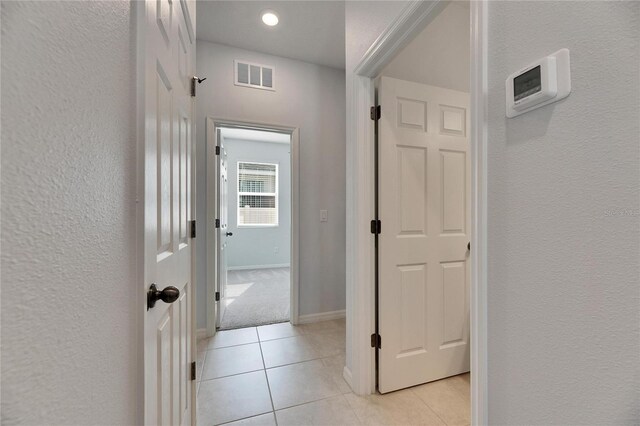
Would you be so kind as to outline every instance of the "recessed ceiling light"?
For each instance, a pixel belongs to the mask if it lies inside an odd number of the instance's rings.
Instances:
[[[269,11],[264,11],[262,14],[262,20],[265,25],[270,26],[275,26],[279,23],[279,19],[276,13],[272,11],[268,10]]]

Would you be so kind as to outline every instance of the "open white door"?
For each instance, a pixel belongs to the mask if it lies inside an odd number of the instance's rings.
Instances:
[[[384,393],[469,371],[469,275],[468,248],[470,225],[470,167],[468,133],[469,125],[469,94],[390,78],[382,76],[378,89],[381,111],[379,126],[379,213],[382,231],[379,237],[379,332],[381,339],[379,358],[379,392]]]
[[[216,243],[216,289],[217,315],[216,324],[220,326],[225,310],[226,305],[225,303],[227,279],[227,262],[226,255],[227,239],[230,234],[228,231],[228,167],[227,154],[224,148],[223,140],[220,134],[220,129],[216,129],[217,147],[215,152],[216,156],[215,160],[216,164],[216,212],[217,218],[215,219],[216,233],[215,239]]]
[[[195,5],[192,1],[148,0],[137,5],[140,42],[144,63],[141,75],[143,79],[144,145],[144,279],[141,289],[147,296],[144,312],[144,422],[148,425],[184,425],[195,424],[194,398],[195,382],[191,380],[194,342],[194,288],[192,268],[194,249],[191,238],[191,220],[194,216],[192,185],[194,173],[192,124],[193,106],[190,90],[195,58]]]

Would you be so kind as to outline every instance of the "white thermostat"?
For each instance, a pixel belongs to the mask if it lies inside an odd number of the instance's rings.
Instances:
[[[570,94],[571,90],[569,49],[562,49],[550,55],[538,60],[531,64],[510,75],[505,82],[506,88],[506,115],[510,118],[565,98]]]

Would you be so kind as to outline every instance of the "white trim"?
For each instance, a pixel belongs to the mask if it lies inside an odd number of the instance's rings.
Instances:
[[[349,370],[347,366],[344,366],[343,371],[343,378],[350,388],[351,386],[352,388],[352,375],[350,369]]]
[[[390,25],[376,40],[364,55],[360,63],[355,67],[354,74],[373,78],[377,77],[382,70],[395,56],[399,52],[429,23],[431,19],[437,15],[443,8],[447,6],[448,2],[443,0],[429,1],[412,1],[406,5],[398,16]]]
[[[218,127],[232,127],[286,133],[291,134],[291,235],[290,266],[290,278],[291,282],[290,297],[290,322],[295,326],[298,322],[299,288],[299,237],[300,233],[299,226],[299,157],[300,153],[299,128],[292,126],[287,126],[256,122],[250,122],[231,119],[207,117],[207,132],[205,136],[207,145],[207,156],[215,151],[215,135]],[[208,220],[206,224],[206,247],[207,271],[205,284],[207,288],[207,336],[213,336],[216,331],[216,315],[214,262],[208,261],[212,255],[207,249],[213,246],[212,242],[215,231],[213,220]],[[215,218],[215,211],[214,204],[210,203],[209,190],[206,192],[206,218]],[[207,168],[207,189],[211,184],[212,172]]]
[[[471,297],[470,301],[471,329],[471,397],[472,412],[471,424],[476,425],[488,425],[488,369],[487,346],[488,341],[487,324],[487,158],[488,137],[487,133],[488,123],[488,84],[487,77],[488,51],[487,42],[488,2],[483,0],[471,2],[470,10],[471,20],[471,52],[470,105],[471,131],[470,135],[471,145],[472,190],[471,263]]]
[[[199,341],[208,337],[206,328],[200,328],[196,330],[196,341]]]
[[[374,176],[374,151],[372,142],[374,135],[373,123],[369,116],[369,107],[374,101],[373,83],[370,78],[354,75],[352,92],[348,98],[347,113],[347,123],[355,123],[348,128],[347,141],[347,255],[346,266],[347,278],[346,300],[347,312],[347,337],[351,343],[351,357],[352,389],[356,394],[365,395],[375,392],[375,352],[370,346],[370,336],[374,331],[374,238],[370,231],[369,223],[374,216],[374,186],[372,177]]]
[[[283,268],[290,267],[290,264],[271,264],[269,265],[257,265],[241,266],[227,267],[228,272],[229,271],[251,270],[258,269],[266,269]]]
[[[346,311],[344,309],[342,310],[332,311],[320,313],[313,314],[301,315],[298,318],[298,324],[307,324],[312,323],[332,320],[345,318]]]
[[[428,3],[415,1],[408,4],[393,23],[387,28],[366,53],[354,72],[352,93],[347,97],[347,192],[347,335],[351,342],[351,371],[345,367],[343,377],[350,373],[352,390],[359,395],[375,392],[375,375],[373,353],[367,340],[373,331],[373,241],[366,226],[373,215],[373,157],[372,153],[373,139],[372,123],[368,117],[369,108],[373,103],[373,79],[417,32],[421,30],[445,3],[441,1]],[[487,0],[471,1],[470,15],[471,31],[471,121],[472,202],[471,257],[471,313],[472,425],[488,425],[487,348],[487,156]]]

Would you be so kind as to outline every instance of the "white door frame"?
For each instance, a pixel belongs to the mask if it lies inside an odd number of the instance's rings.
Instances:
[[[298,323],[299,315],[298,307],[299,295],[299,151],[299,131],[297,127],[257,122],[252,122],[230,119],[207,117],[206,132],[207,156],[214,152],[216,141],[215,136],[217,127],[232,127],[286,133],[291,135],[291,208],[290,277],[291,281],[290,298],[290,322],[294,325]],[[207,263],[206,283],[207,293],[207,336],[213,336],[216,330],[215,281],[215,269],[213,263],[209,261],[212,255],[211,251],[214,243],[215,226],[214,221],[210,219],[215,217],[215,204],[211,198],[211,188],[214,171],[207,168],[206,215],[206,236],[205,247]]]
[[[442,0],[428,2],[411,1],[382,33],[365,54],[354,71],[352,92],[348,96],[347,110],[349,127],[347,137],[347,274],[347,314],[348,334],[351,340],[351,369],[345,367],[344,376],[356,393],[363,395],[375,393],[375,352],[370,346],[370,336],[374,331],[374,239],[369,228],[369,222],[374,216],[374,139],[373,122],[369,116],[369,109],[374,103],[374,79],[402,48],[420,32],[443,6]],[[487,425],[487,304],[486,300],[487,280],[487,208],[486,167],[487,125],[487,0],[471,1],[470,19],[471,33],[471,63],[470,98],[471,130],[470,134],[472,203],[470,308],[471,322],[471,383],[472,425]]]

